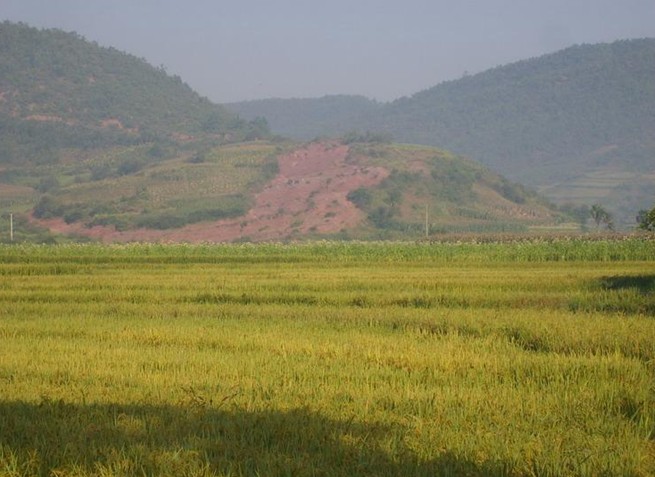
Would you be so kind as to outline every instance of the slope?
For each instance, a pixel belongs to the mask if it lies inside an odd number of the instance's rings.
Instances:
[[[0,24],[0,164],[56,162],[63,148],[92,148],[153,142],[189,140],[199,135],[212,135],[214,140],[227,141],[265,133],[265,123],[247,123],[234,114],[198,95],[178,77],[171,77],[161,68],[154,68],[143,60],[111,48],[102,48],[73,33],[67,33],[57,30],[39,30],[26,25],[6,22]]]
[[[609,207],[626,223],[633,223],[636,211],[652,204],[655,176],[655,39],[641,39],[604,44],[575,46],[552,54],[493,69],[480,74],[441,84],[413,96],[382,105],[354,101],[347,115],[337,112],[338,123],[327,112],[326,99],[316,100],[316,108],[325,111],[323,124],[333,133],[341,133],[355,128],[392,133],[395,139],[405,142],[439,146],[473,158],[512,179],[537,188],[550,198],[561,203],[569,201],[588,204],[599,202]],[[295,126],[291,120],[296,104],[277,102],[259,102],[263,109],[247,108],[242,105],[229,105],[233,110],[244,112],[244,117],[267,113],[272,129],[296,137],[306,137],[307,116],[313,114],[306,99],[303,114],[296,116]],[[346,101],[341,97],[335,107]],[[275,115],[268,112],[274,105]]]
[[[533,194],[475,163],[434,148],[366,142],[347,143],[331,140],[305,144],[258,142],[219,146],[206,153],[204,160],[172,158],[146,167],[138,173],[92,181],[65,181],[70,184],[42,197],[35,208],[32,221],[57,233],[111,242],[144,241],[229,242],[234,241],[291,240],[310,238],[372,239],[415,239],[424,235],[425,207],[430,211],[431,232],[479,232],[526,231],[532,226],[557,226],[563,217]]]

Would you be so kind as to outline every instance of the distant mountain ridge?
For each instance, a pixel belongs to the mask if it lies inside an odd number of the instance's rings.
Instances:
[[[328,95],[320,98],[293,98],[287,99],[275,98],[224,104],[224,106],[245,118],[263,117],[268,121],[275,133],[298,140],[310,140],[320,137],[337,137],[353,130],[366,130],[377,115],[381,114],[385,111],[388,104],[378,102],[362,96],[344,95]]]
[[[350,102],[345,96],[327,97],[314,100],[266,100],[226,105],[245,118],[260,116],[267,118],[273,132],[304,139],[320,134],[335,135],[354,129],[391,133],[396,140],[408,143],[436,145],[477,160],[508,177],[536,188],[558,202],[601,203],[612,209],[624,223],[631,222],[637,209],[651,206],[655,196],[655,39],[636,39],[604,44],[574,46],[555,53],[495,68],[482,73],[443,83],[414,95],[384,104],[355,97]]]

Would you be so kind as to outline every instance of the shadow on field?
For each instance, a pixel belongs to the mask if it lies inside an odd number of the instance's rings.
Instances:
[[[595,279],[589,283],[589,290],[593,292],[586,296],[573,298],[569,304],[569,310],[574,311],[591,311],[617,313],[615,312],[655,315],[655,274],[645,274],[647,275],[617,276],[608,276]],[[602,290],[602,294],[596,293]]]
[[[501,475],[507,472],[502,463],[479,466],[445,451],[437,460],[421,461],[404,445],[401,430],[379,425],[362,425],[351,420],[335,421],[304,409],[264,412],[224,411],[208,408],[181,406],[121,405],[78,405],[59,402],[45,401],[38,405],[19,402],[0,402],[0,474],[23,475],[176,475],[197,475],[394,476],[475,475]]]
[[[638,275],[636,276],[620,276],[606,277],[601,280],[602,287],[607,290],[612,290],[635,289],[643,293],[655,292],[655,275]]]

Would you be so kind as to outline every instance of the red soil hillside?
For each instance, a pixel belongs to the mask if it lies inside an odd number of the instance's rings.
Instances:
[[[278,157],[279,173],[255,196],[254,205],[244,216],[232,219],[193,224],[182,228],[164,231],[147,229],[118,231],[111,227],[98,226],[89,228],[79,223],[67,224],[61,219],[45,220],[38,222],[54,232],[81,235],[107,242],[151,241],[210,242],[227,242],[246,239],[255,241],[276,240],[297,237],[307,234],[331,234],[357,226],[365,217],[347,198],[348,193],[362,187],[373,187],[390,175],[385,168],[361,166],[348,161],[349,146],[331,142],[315,142],[289,153]]]

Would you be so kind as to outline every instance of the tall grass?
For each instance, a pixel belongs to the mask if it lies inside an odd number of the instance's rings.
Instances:
[[[95,244],[70,244],[57,246],[26,244],[8,246],[0,244],[0,250],[3,260],[22,263],[59,261],[63,259],[68,263],[85,263],[131,261],[166,263],[185,262],[218,262],[226,260],[238,262],[293,262],[323,260],[335,263],[369,261],[386,263],[401,261],[426,261],[480,263],[506,262],[599,261],[604,262],[650,260],[655,260],[655,238],[651,235],[591,240],[584,238],[537,238],[495,242],[484,241],[440,242],[329,242],[274,243],[208,244],[193,245],[185,244],[144,244],[136,243],[107,246]]]
[[[554,244],[280,244],[220,246],[151,245],[38,247],[0,247],[0,475],[626,475],[652,475],[655,471],[655,277],[651,242],[588,244],[575,241],[555,245],[568,259],[555,258]]]

